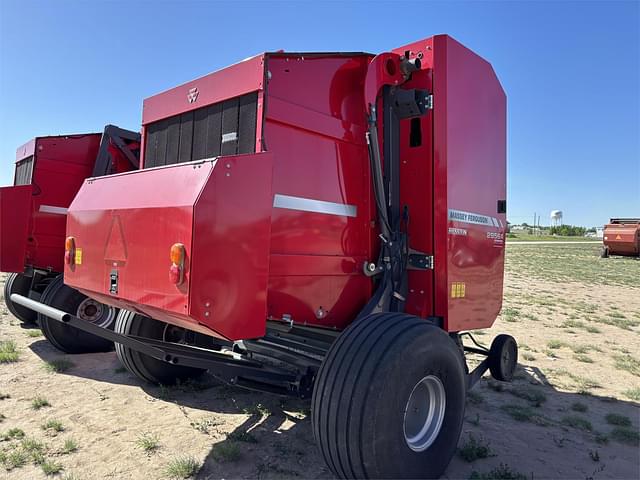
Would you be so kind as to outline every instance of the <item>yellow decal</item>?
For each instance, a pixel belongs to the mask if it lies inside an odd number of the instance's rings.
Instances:
[[[453,282],[451,285],[451,298],[464,298],[466,293],[466,284],[463,282]]]
[[[73,262],[77,265],[81,265],[82,263],[82,249],[80,248],[76,248],[75,251],[75,262]]]

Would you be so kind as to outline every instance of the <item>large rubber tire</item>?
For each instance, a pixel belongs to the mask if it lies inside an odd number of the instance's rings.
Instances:
[[[609,256],[609,247],[605,246],[604,245],[601,249],[600,256],[602,258],[608,258]]]
[[[109,329],[113,329],[118,310],[90,299],[78,291],[64,284],[62,274],[53,280],[44,291],[40,301],[45,304],[80,317]],[[38,321],[44,336],[53,346],[62,351],[70,354],[89,353],[109,351],[113,349],[113,342],[88,333],[38,313]],[[96,316],[87,316],[87,310],[89,305]]]
[[[340,478],[437,478],[443,473],[455,452],[463,423],[466,391],[464,360],[457,345],[444,331],[422,319],[402,313],[372,314],[360,320],[343,332],[330,349],[318,373],[312,400],[312,428],[323,457],[333,473]],[[426,378],[441,385],[445,401],[439,429],[435,428],[432,442],[420,451],[410,447],[404,422],[420,409],[409,407],[408,402],[415,390]],[[421,413],[428,411],[426,403],[417,403],[422,406]]]
[[[142,380],[149,383],[167,385],[175,384],[179,380],[199,377],[205,370],[171,364],[154,358],[139,352],[119,343],[115,343],[116,354],[128,371]],[[120,310],[115,326],[115,332],[123,334],[163,341],[166,323],[126,310]]]
[[[35,324],[37,320],[37,313],[20,305],[15,304],[10,298],[11,294],[16,293],[28,297],[31,286],[31,278],[19,273],[12,273],[7,277],[4,288],[4,297],[6,305],[11,314],[12,314],[22,322],[26,324]]]

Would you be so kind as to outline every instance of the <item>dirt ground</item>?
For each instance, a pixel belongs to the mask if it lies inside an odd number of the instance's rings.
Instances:
[[[508,245],[504,310],[494,326],[475,337],[487,346],[495,334],[504,332],[515,336],[520,345],[520,363],[514,383],[504,384],[485,378],[470,392],[459,449],[443,478],[489,478],[640,479],[638,432],[640,421],[640,262],[629,259],[597,259],[595,245]],[[14,341],[20,356],[16,363],[0,363],[0,478],[21,479],[47,478],[43,470],[53,471],[60,467],[59,477],[72,479],[166,479],[176,459],[191,457],[198,464],[197,479],[240,478],[332,478],[313,443],[307,403],[248,392],[218,384],[212,379],[170,388],[145,385],[122,369],[114,353],[65,356],[49,345],[36,329],[23,328],[1,303],[0,341]],[[67,359],[71,364],[55,363],[60,359]],[[57,364],[59,372],[49,371]]]

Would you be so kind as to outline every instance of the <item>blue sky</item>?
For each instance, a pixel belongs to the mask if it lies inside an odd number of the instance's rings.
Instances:
[[[508,181],[509,221],[532,223],[534,213],[542,214],[542,224],[548,223],[550,210],[563,209],[565,223],[593,226],[602,224],[611,216],[640,216],[640,2],[619,2],[319,2],[150,2],[0,0],[0,184],[11,184],[16,147],[36,135],[101,131],[106,122],[139,130],[143,98],[265,50],[381,52],[438,33],[448,33],[490,61],[502,82],[509,101],[509,172]]]

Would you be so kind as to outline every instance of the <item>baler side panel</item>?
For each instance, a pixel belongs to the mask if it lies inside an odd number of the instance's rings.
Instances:
[[[490,64],[448,36],[434,36],[434,121],[435,215],[436,315],[445,318],[445,330],[452,331],[486,328],[492,325],[501,308],[502,301],[504,258],[504,236],[506,228],[506,213],[498,210],[498,200],[506,200],[506,97]]]
[[[261,153],[235,156],[221,157],[209,181],[205,186],[195,205],[193,221],[193,237],[189,315],[226,338],[234,340],[253,338],[264,336],[266,327],[266,302],[267,280],[269,273],[269,257],[272,202],[272,174],[273,156],[269,153]]]
[[[85,182],[69,209],[67,233],[75,238],[76,248],[82,250],[76,265],[65,266],[65,283],[104,303],[137,311],[156,319],[212,335],[233,339],[256,337],[264,334],[265,326],[271,203],[271,155],[265,153],[218,158],[90,179]],[[184,280],[179,286],[170,281],[170,249],[175,242],[185,245]],[[115,291],[111,288],[112,274],[118,279]]]
[[[36,142],[36,154],[32,182],[34,186],[34,192],[26,256],[26,264],[59,272],[63,270],[63,257],[66,220],[65,212],[86,178],[91,176],[97,153],[101,136],[99,133],[64,137],[52,137],[38,138]]]
[[[344,328],[352,321],[371,294],[372,281],[362,274],[362,265],[370,258],[372,243],[372,209],[367,149],[365,141],[366,123],[362,87],[369,59],[369,55],[341,56],[324,55],[273,54],[268,57],[267,67],[271,75],[265,94],[266,113],[264,127],[265,148],[274,153],[273,193],[283,202],[274,202],[271,238],[271,268],[268,291],[268,316],[274,319],[289,315],[297,322],[327,327]]]
[[[202,162],[198,165],[184,164],[170,167],[88,179],[80,190],[69,208],[67,235],[75,237],[76,247],[82,251],[75,266],[65,266],[65,283],[106,303],[121,307],[128,306],[161,320],[168,321],[175,317],[194,324],[188,317],[188,299],[190,275],[193,215],[194,204],[213,170],[213,162]],[[170,250],[174,243],[183,243],[188,251],[183,284],[178,286],[169,282]],[[111,273],[117,274],[117,290],[111,292]]]
[[[20,185],[22,186],[4,187],[0,188],[0,271],[23,273],[25,264],[25,257],[33,187],[32,185]]]

